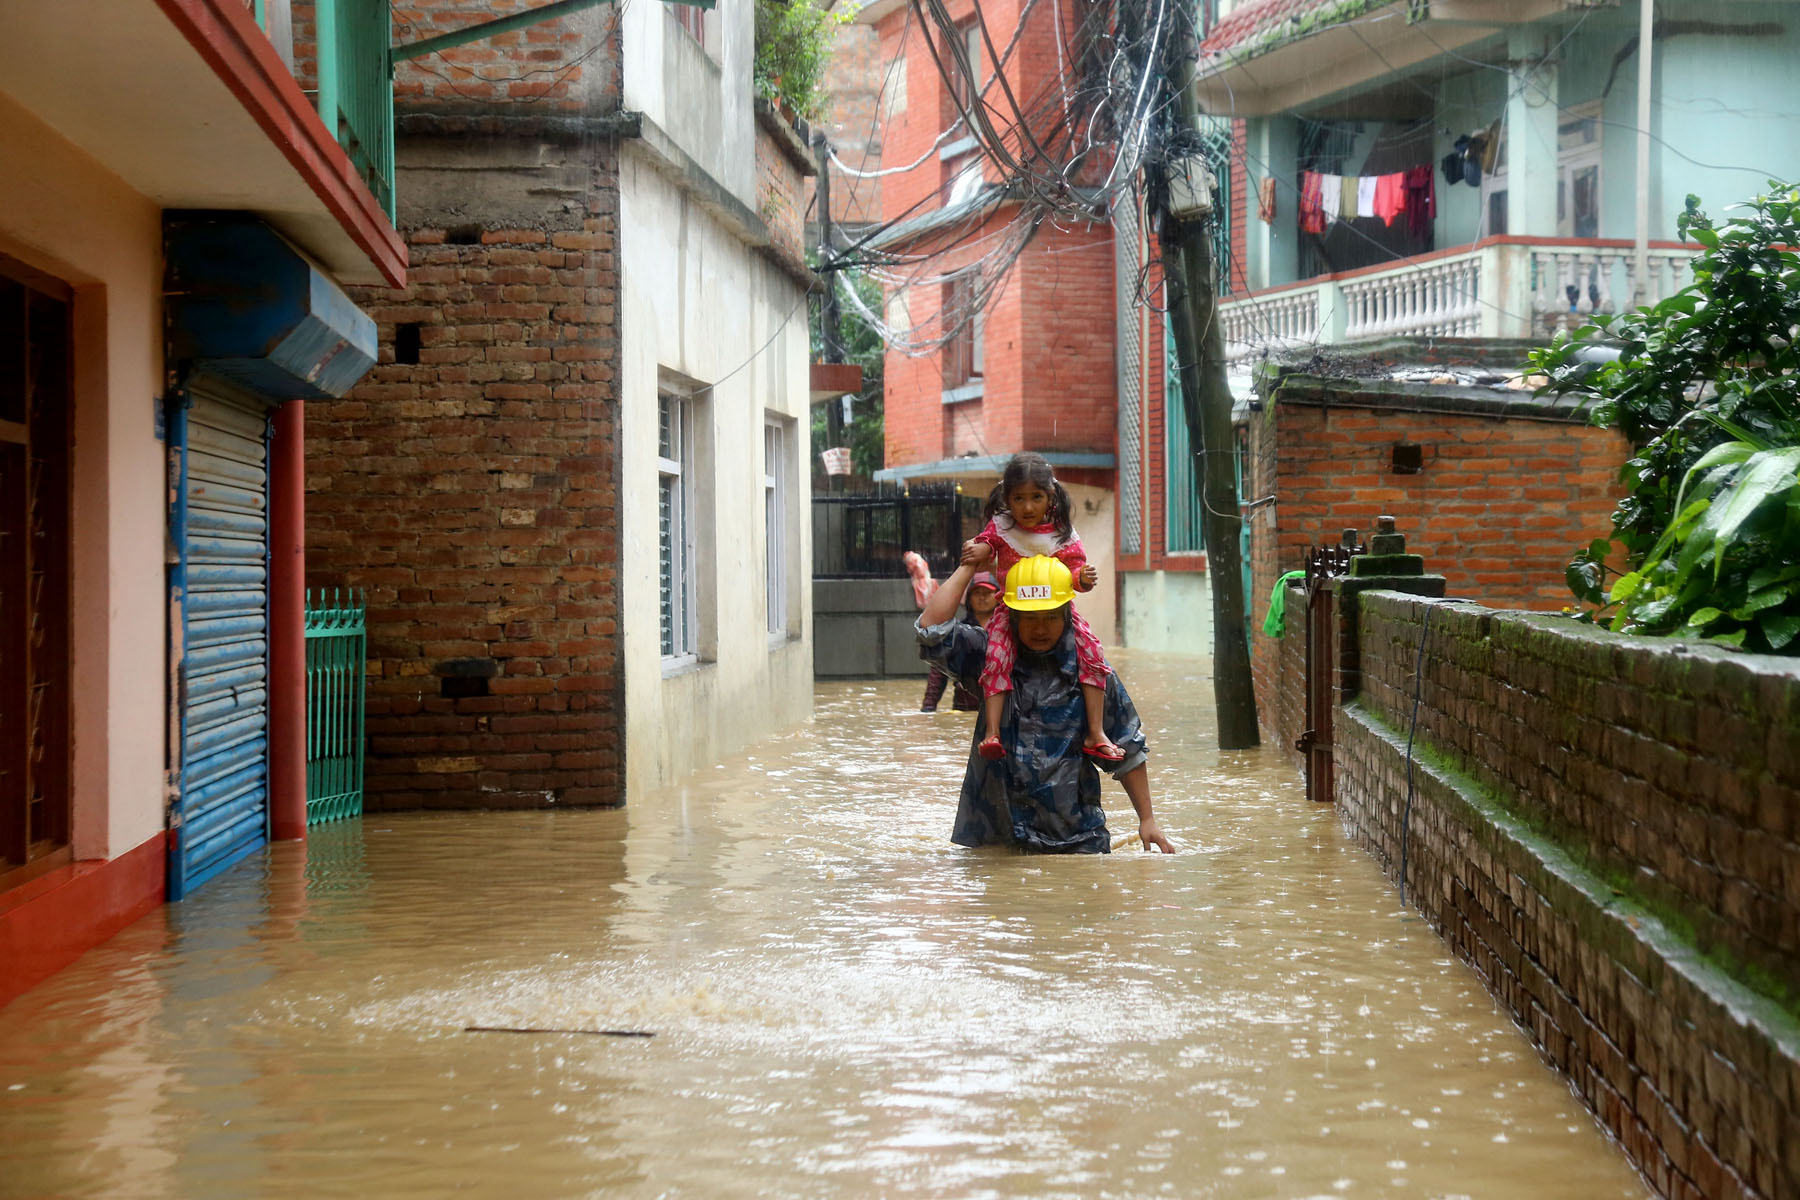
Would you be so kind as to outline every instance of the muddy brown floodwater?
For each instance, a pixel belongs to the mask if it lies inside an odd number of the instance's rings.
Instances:
[[[1118,656],[1149,730],[1158,815],[1183,854],[1054,859],[965,851],[947,843],[971,717],[916,714],[919,682],[820,685],[815,721],[623,811],[379,816],[314,830],[308,847],[282,846],[139,923],[0,1013],[0,1193],[9,1196],[240,1196],[1125,1197],[1643,1197],[1644,1188],[1584,1110],[1426,925],[1404,913],[1384,878],[1272,750],[1224,754],[1213,749],[1204,662]],[[652,1038],[570,1033],[469,1033],[466,1026],[649,1032]],[[1107,784],[1115,838],[1136,830],[1122,792]]]

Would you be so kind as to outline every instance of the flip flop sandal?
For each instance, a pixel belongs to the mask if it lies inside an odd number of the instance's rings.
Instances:
[[[1084,755],[1098,762],[1113,764],[1121,763],[1125,756],[1123,750],[1109,741],[1104,743],[1091,746],[1084,746],[1083,751]]]
[[[992,761],[1000,760],[1006,756],[1006,751],[1000,739],[996,736],[990,736],[982,741],[978,747],[978,753],[982,758]]]

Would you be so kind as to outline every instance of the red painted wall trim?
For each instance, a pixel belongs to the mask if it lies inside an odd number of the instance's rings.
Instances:
[[[271,837],[276,840],[304,839],[306,835],[306,732],[304,609],[305,550],[304,545],[304,401],[290,400],[277,408],[270,451],[269,556],[269,752]]]
[[[231,0],[157,0],[159,7],[238,99],[393,287],[405,287],[407,253],[404,241],[308,100],[245,4]]]
[[[165,833],[160,832],[144,843],[113,860],[82,860],[56,870],[0,896],[0,1007],[32,988],[165,901]]]

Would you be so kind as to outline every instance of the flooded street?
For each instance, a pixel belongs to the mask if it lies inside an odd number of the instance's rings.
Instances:
[[[1183,854],[1051,859],[966,851],[947,842],[972,716],[915,714],[921,682],[820,684],[815,721],[623,812],[381,815],[326,828],[222,876],[191,900],[155,913],[0,1013],[0,1193],[9,1196],[731,1196],[1638,1197],[1646,1192],[1587,1114],[1423,922],[1405,917],[1390,886],[1272,750],[1224,756],[1212,749],[1204,662],[1118,656],[1150,734],[1157,815]],[[1122,791],[1106,784],[1115,844],[1136,829]],[[467,1026],[655,1034],[466,1032]]]

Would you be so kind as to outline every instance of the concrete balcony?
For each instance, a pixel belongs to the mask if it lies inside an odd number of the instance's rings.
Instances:
[[[1632,307],[1638,284],[1633,244],[1625,240],[1498,237],[1458,249],[1421,255],[1374,267],[1312,278],[1230,299],[1221,305],[1228,359],[1239,360],[1308,347],[1417,336],[1508,338],[1550,337],[1557,329],[1578,327],[1590,314],[1619,312]],[[1688,285],[1694,248],[1674,243],[1652,243],[1642,303],[1655,303]]]

